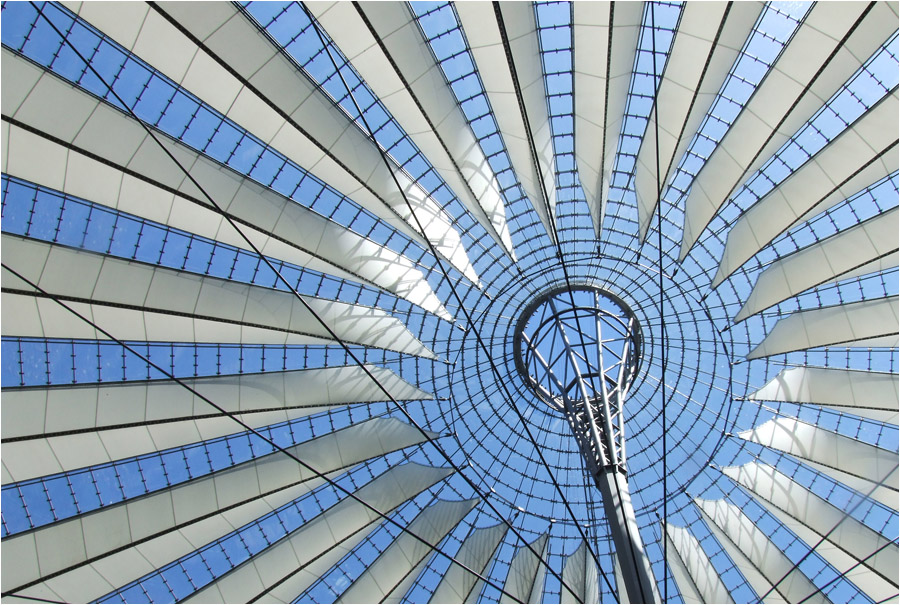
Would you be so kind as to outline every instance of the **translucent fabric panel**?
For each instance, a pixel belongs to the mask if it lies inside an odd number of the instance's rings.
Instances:
[[[760,344],[747,355],[747,359],[755,359],[767,356],[825,346],[856,347],[898,347],[898,296],[865,301],[796,312],[779,320]]]
[[[504,587],[505,592],[522,602],[537,603],[542,601],[544,580],[546,573],[546,567],[539,561],[546,557],[548,540],[548,534],[543,534],[529,545],[538,553],[537,557],[529,548],[523,546],[518,547],[510,564]],[[510,596],[503,594],[500,600],[501,604],[514,602]]]
[[[476,529],[465,539],[454,558],[462,564],[484,575],[493,556],[507,531],[507,525],[502,523],[494,526]],[[478,579],[477,577],[456,564],[452,563],[435,590],[429,602],[436,603],[467,603]]]
[[[580,179],[598,238],[602,227],[606,201],[631,79],[643,12],[643,3],[582,2],[573,4],[575,154]]]
[[[701,545],[688,528],[674,526],[664,522],[664,527],[670,541],[669,559],[678,586],[686,603],[691,598],[700,603],[733,603],[731,596]],[[674,566],[670,560],[674,560]]]
[[[362,5],[311,3],[309,7],[350,61],[417,146],[428,158],[460,200],[504,249],[515,258],[503,201],[495,176],[474,136],[410,10],[401,3],[375,3]]]
[[[897,143],[898,115],[900,109],[896,89],[843,131],[831,142],[757,202],[735,221],[728,235],[726,245],[712,286],[717,286],[754,255],[791,227],[829,208],[896,171],[900,160]]]
[[[281,507],[321,486],[325,480],[313,478],[298,485],[272,492],[261,498],[253,499],[213,515],[183,525],[174,530],[118,551],[108,557],[96,558],[85,564],[22,589],[20,593],[42,599],[75,603],[90,603],[119,588],[167,565],[175,559],[188,555],[204,545],[219,539],[231,532]]]
[[[283,152],[299,165],[310,170],[325,182],[374,211],[375,206],[386,204],[401,216],[408,214],[379,151],[367,136],[306,77],[234,6],[226,3],[209,5],[185,2],[155,10],[146,6],[120,9],[118,14],[83,3],[78,14],[87,20],[102,19],[104,31],[157,69],[268,144]],[[160,35],[183,48],[183,53],[160,52],[163,47],[155,43]],[[201,48],[165,17],[171,18],[203,44]],[[430,213],[439,214],[431,201]],[[430,205],[422,195],[422,205]],[[130,41],[135,30],[138,37]]]
[[[20,481],[143,455],[229,435],[249,427],[255,429],[304,417],[327,410],[332,406],[371,400],[389,400],[380,389],[359,367],[315,369],[296,372],[190,379],[181,381],[224,409],[226,414],[174,381],[29,390],[4,392],[3,417],[12,420],[6,426],[37,426],[42,422],[46,430],[6,437],[4,462],[12,480]],[[421,393],[386,370],[376,370],[375,377],[384,379],[386,386],[402,386],[408,395]],[[340,380],[339,385],[326,382]]]
[[[3,391],[2,438],[6,440],[51,433],[71,432],[138,424],[166,422],[222,415],[183,384],[212,401],[229,413],[246,414],[301,408],[308,415],[339,405],[389,400],[382,389],[358,365],[290,371],[180,379],[181,384],[172,380],[159,380],[104,384],[91,384]],[[432,395],[414,387],[388,369],[367,365],[366,369],[397,400],[432,399]]]
[[[452,319],[421,274],[408,259],[268,189],[197,153],[181,147],[184,156],[191,157],[191,173],[220,206],[238,223],[240,234],[207,200],[178,194],[158,183],[138,178],[120,166],[110,165],[75,150],[59,146],[60,152],[51,155],[56,161],[42,162],[28,168],[27,173],[33,183],[46,186],[62,182],[64,186],[59,191],[139,217],[246,250],[252,250],[242,232],[263,255],[353,281],[370,284],[403,298],[447,320]],[[14,155],[30,147],[57,144],[13,125],[8,153]],[[20,163],[7,174],[17,178],[22,167]]]
[[[826,603],[830,602],[798,568],[794,568],[790,559],[735,505],[724,500],[714,501],[695,499],[695,503],[719,542],[729,554],[740,553],[740,557],[731,557],[758,595],[769,594],[762,602],[797,602]],[[780,583],[771,590],[775,582]]]
[[[753,429],[737,433],[737,437],[790,454],[815,465],[838,481],[842,481],[843,474],[860,480],[871,489],[879,483],[884,483],[880,491],[893,491],[893,507],[897,505],[898,478],[896,453],[853,439],[796,419],[777,417]],[[868,493],[869,489],[862,489],[863,493]]]
[[[674,548],[670,548],[667,554],[666,559],[669,570],[678,590],[683,602],[693,604],[703,603],[704,601],[697,588],[692,577],[679,553]],[[672,535],[668,538],[672,541]]]
[[[799,367],[784,369],[762,388],[748,395],[748,399],[814,404],[872,419],[897,425],[900,377],[896,374],[831,368]]]
[[[551,238],[555,238],[555,211],[556,199],[555,164],[538,37],[533,6],[528,2],[492,4],[472,2],[455,4],[458,17],[464,30],[474,58],[516,175]]]
[[[281,452],[274,453],[155,493],[147,497],[130,500],[75,518],[66,520],[5,539],[2,580],[4,592],[40,581],[46,576],[75,569],[94,559],[114,555],[120,550],[163,535],[183,525],[195,522],[216,513],[316,477],[314,473]],[[427,437],[412,427],[397,420],[376,418],[286,449],[293,455],[320,473],[328,473],[389,452],[423,442]],[[4,454],[4,466],[10,463],[10,455]]]
[[[367,568],[339,598],[336,602],[345,603],[361,603],[380,602],[393,593],[396,586],[403,582],[420,563],[433,552],[432,548],[408,533],[403,533]],[[468,513],[477,504],[477,500],[466,500],[462,501],[440,501],[427,507],[407,526],[410,531],[432,545],[437,545]]]
[[[763,2],[706,2],[701,4],[689,3],[685,6],[658,91],[654,111],[649,114],[647,128],[638,154],[634,185],[638,208],[639,232],[642,241],[646,235],[660,194],[657,184],[657,142],[659,155],[660,179],[663,191],[684,152],[714,100],[764,7]],[[659,137],[657,137],[657,111],[659,116]]]
[[[298,530],[191,596],[188,602],[205,603],[213,602],[236,603],[257,600],[264,602],[291,602],[314,580],[306,573],[309,565],[316,566],[318,558],[323,556],[332,561],[337,552],[345,552],[361,541],[382,517],[360,502],[345,496],[342,501],[311,520]],[[450,475],[451,469],[425,467],[417,464],[406,464],[393,468],[356,491],[355,496],[375,510],[388,514],[401,504]]]
[[[352,140],[343,147],[357,159],[367,156],[370,166],[358,170],[380,184],[379,188],[348,171],[347,165],[337,163],[317,146],[276,113],[269,121],[284,124],[277,131],[282,139],[264,140],[296,163],[402,232],[425,245],[406,204],[408,199],[422,225],[426,236],[440,253],[473,282],[478,280],[450,220],[430,198],[400,170],[394,167],[404,193],[400,193],[378,150],[355,125],[303,76],[291,71],[277,74],[284,78],[279,85],[292,82],[304,88],[291,99],[307,99],[305,112],[315,114],[305,119],[323,128],[330,124]],[[159,184],[178,190],[182,197],[209,205],[206,197],[148,135],[144,127],[121,112],[48,73],[40,77],[42,70],[3,49],[3,64],[10,67],[3,77],[4,86],[13,89],[9,94],[16,109],[13,118],[58,138],[76,148],[112,161],[114,166],[120,166],[150,177]],[[198,153],[157,133],[169,150],[221,207],[265,232],[272,231],[292,242],[304,226],[295,221],[299,211],[290,211],[282,218],[280,210],[284,203],[275,192],[266,193],[265,212],[260,204],[253,204],[263,188],[249,184],[251,196],[237,186],[247,182],[227,171],[232,178],[223,180],[220,166],[209,159],[197,161]],[[27,152],[9,156],[7,172],[35,182],[44,169],[29,164]],[[89,3],[83,10],[127,21],[141,18],[141,5],[114,4],[117,10],[109,14],[91,9]],[[241,96],[254,102],[240,110],[250,119],[260,120],[274,110],[246,90]],[[70,107],[84,108],[74,119],[82,122],[82,128],[73,131],[46,116],[68,111]],[[146,18],[160,27],[178,31],[152,9]],[[203,69],[228,74],[221,66],[207,58],[203,62]],[[289,70],[272,46],[266,52],[274,53],[270,63]],[[341,240],[325,243],[323,254],[332,246],[331,255],[340,249]],[[58,176],[56,181],[42,184],[62,190],[65,182]],[[234,22],[252,26],[243,15],[235,13]],[[229,226],[220,229],[229,239],[237,237]],[[310,235],[307,227],[305,239],[322,244],[322,240]],[[102,133],[117,131],[121,136],[111,140]],[[92,180],[86,186],[96,188],[105,183]],[[220,226],[222,219],[217,218],[207,229]],[[67,177],[63,164],[55,173]],[[236,112],[241,105],[236,101],[230,106]],[[30,84],[36,74],[38,84]],[[52,158],[62,155],[61,149]],[[318,116],[314,110],[327,114]],[[357,188],[347,186],[356,182]]]
[[[763,310],[815,286],[850,278],[859,275],[886,270],[898,266],[898,243],[900,239],[899,210],[895,208],[780,259],[768,267],[759,275],[752,291],[734,320],[738,322]]]
[[[252,331],[277,332],[285,339],[293,334],[331,341],[331,335],[293,293],[184,272],[4,234],[2,238],[3,254],[15,259],[8,266],[45,292],[83,306],[88,300],[92,307],[103,306],[103,313],[93,321],[114,336],[123,340],[217,342],[252,342]],[[435,358],[398,320],[377,309],[303,296],[309,306],[340,339],[347,342]],[[19,321],[3,323],[3,335],[75,338],[86,332],[80,321],[49,299],[38,299],[55,310],[63,325],[48,324],[42,308],[20,309]],[[210,332],[184,332],[171,338],[153,337],[150,323],[137,320],[144,312],[173,316],[169,328],[179,321],[204,320]],[[4,269],[4,286],[16,291],[8,297],[26,295],[36,290]],[[97,332],[94,338],[109,338]]]
[[[896,594],[900,564],[897,545],[834,506],[771,466],[759,463],[750,463],[740,467],[728,467],[721,470],[724,474],[753,492],[779,520],[795,530],[798,523],[808,530],[801,537],[812,547],[827,535],[826,540],[815,549],[841,572],[862,565],[853,575],[853,582],[877,603]],[[838,556],[837,548],[848,556]]]
[[[578,592],[574,594],[565,587],[561,587],[561,603],[596,603],[599,597],[599,582],[598,573],[594,562],[590,554],[586,543],[582,542],[580,546],[570,555],[566,558],[563,568],[562,578],[569,587]]]
[[[872,4],[842,3],[821,3],[814,5],[782,53],[695,179],[685,204],[684,233],[680,256],[682,261],[710,220],[746,177],[762,166],[872,55],[896,29],[897,7],[885,1]]]

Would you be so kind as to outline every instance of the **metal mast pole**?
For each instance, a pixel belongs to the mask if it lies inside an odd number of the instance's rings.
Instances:
[[[600,310],[599,292],[594,292],[594,308],[559,309],[563,301],[548,297],[551,314],[542,324],[543,335],[539,338],[521,331],[521,336],[528,349],[527,354],[534,363],[528,365],[541,368],[544,374],[540,378],[530,375],[531,381],[545,399],[555,390],[552,405],[564,413],[583,457],[601,495],[624,584],[620,589],[620,597],[631,603],[661,603],[660,595],[639,533],[627,479],[623,408],[631,382],[637,370],[639,339],[636,322],[633,316],[620,317]],[[596,359],[588,360],[584,334],[579,334],[581,355],[573,344],[568,331],[575,329],[564,321],[576,319],[576,314],[581,314],[581,320],[596,321]],[[548,342],[548,338],[562,344],[559,354],[548,359],[538,351],[539,342]],[[586,312],[594,314],[594,318],[585,317]]]

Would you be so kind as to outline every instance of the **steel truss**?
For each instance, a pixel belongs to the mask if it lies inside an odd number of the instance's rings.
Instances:
[[[609,293],[590,286],[577,286],[571,294],[565,287],[554,290],[540,297],[526,309],[518,325],[517,362],[526,379],[542,400],[564,414],[588,469],[600,493],[614,543],[619,565],[629,603],[660,603],[660,596],[638,529],[627,480],[624,404],[640,365],[642,340],[638,321],[621,299]]]

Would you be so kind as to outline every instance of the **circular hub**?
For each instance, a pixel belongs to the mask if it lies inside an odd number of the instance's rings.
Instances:
[[[514,350],[517,369],[540,399],[555,409],[563,410],[567,401],[590,401],[614,390],[622,402],[639,369],[642,339],[640,325],[632,312],[621,299],[605,290],[589,285],[578,285],[571,288],[563,286],[546,291],[524,309],[516,327]]]

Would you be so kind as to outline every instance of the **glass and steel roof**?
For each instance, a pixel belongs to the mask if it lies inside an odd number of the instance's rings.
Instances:
[[[522,350],[522,330],[549,295],[565,300],[607,293],[603,307],[640,325],[635,368],[624,408],[628,480],[636,521],[662,600],[674,602],[880,602],[898,599],[898,8],[896,2],[254,2],[3,2],[2,31],[2,600],[12,602],[620,602],[620,585],[605,510],[565,418],[534,389]]]

